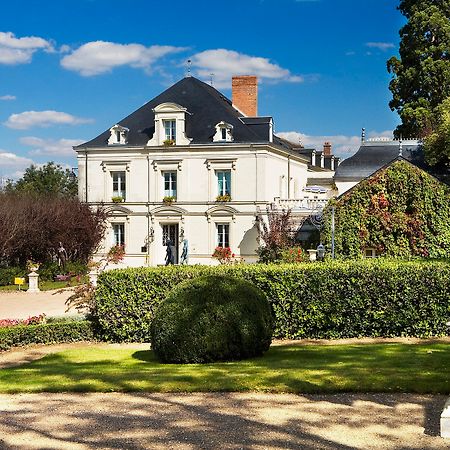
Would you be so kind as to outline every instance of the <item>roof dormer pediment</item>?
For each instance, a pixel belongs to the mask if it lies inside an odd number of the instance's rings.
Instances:
[[[153,110],[155,114],[160,113],[171,113],[169,112],[177,113],[179,112],[186,113],[188,109],[178,104],[169,102],[158,104]]]

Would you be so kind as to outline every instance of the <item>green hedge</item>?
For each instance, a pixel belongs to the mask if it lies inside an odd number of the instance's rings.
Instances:
[[[37,325],[24,325],[0,328],[0,352],[15,347],[24,346],[34,344],[47,344],[62,343],[94,340],[94,329],[91,321],[81,320],[68,322],[55,322]]]
[[[450,318],[450,261],[422,260],[411,261],[389,260],[363,260],[293,265],[244,265],[215,267],[197,266],[127,269],[108,271],[100,275],[96,292],[97,310],[95,316],[102,338],[112,341],[150,341],[148,326],[141,326],[150,322],[158,305],[179,282],[202,275],[223,273],[249,280],[266,293],[272,305],[276,323],[274,337],[289,339],[314,338],[338,338],[372,336],[409,336],[422,337],[447,335],[446,323]]]

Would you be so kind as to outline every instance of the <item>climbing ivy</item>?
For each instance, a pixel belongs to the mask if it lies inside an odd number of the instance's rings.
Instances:
[[[337,257],[348,257],[355,258],[362,257],[366,248],[375,248],[377,255],[396,257],[450,257],[450,188],[422,170],[404,160],[399,159],[361,182],[351,190],[331,202],[325,211],[326,223],[323,233],[323,240],[331,247],[331,208],[335,207],[335,253]]]

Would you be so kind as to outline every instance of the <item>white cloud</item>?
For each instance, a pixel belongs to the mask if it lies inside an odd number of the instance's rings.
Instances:
[[[382,42],[369,42],[365,44],[367,45],[366,46],[370,48],[374,48],[378,49],[382,51],[386,51],[391,48],[393,48],[396,46],[392,43]]]
[[[27,166],[33,163],[31,159],[19,156],[13,153],[0,149],[0,168],[6,166],[10,167],[23,166]]]
[[[111,42],[99,41],[95,41],[86,43],[71,53],[63,57],[61,64],[64,68],[77,72],[84,76],[92,76],[108,72],[117,67],[124,66],[128,66],[150,70],[153,63],[168,54],[179,52],[185,50],[185,48],[169,46],[163,46],[155,45],[148,47],[138,44],[119,44]]]
[[[9,101],[16,100],[16,96],[12,95],[2,95],[4,96],[0,96],[0,100],[3,101]]]
[[[39,50],[43,50],[47,52],[54,52],[54,47],[50,42],[40,37],[28,37],[16,38],[14,34],[10,32],[0,32],[0,64],[12,65],[28,63],[30,62],[34,53]]]
[[[0,179],[16,179],[22,176],[26,168],[33,164],[33,160],[25,157],[23,157],[8,151],[0,149]]]
[[[74,156],[75,154],[72,147],[80,144],[86,141],[83,140],[71,139],[58,139],[60,140],[38,138],[38,137],[29,136],[20,138],[20,142],[23,144],[35,148],[28,153],[31,155],[47,155],[61,157],[70,156]]]
[[[60,112],[51,110],[45,111],[27,111],[17,114],[12,114],[3,125],[5,125],[10,128],[17,129],[28,129],[34,127],[48,127],[52,125],[75,125],[94,122],[92,119],[80,118],[64,112]]]
[[[325,142],[331,142],[334,154],[343,158],[347,158],[353,155],[359,148],[361,144],[361,136],[333,135],[309,135],[299,132],[291,131],[277,133],[278,136],[296,144],[302,143],[301,144],[306,147],[312,147],[321,150]],[[392,131],[387,130],[382,132],[372,131],[367,134],[367,138],[383,137],[392,139],[393,135]]]
[[[219,88],[230,87],[231,79],[233,75],[255,75],[264,80],[269,80],[273,82],[287,81],[288,82],[303,82],[304,78],[298,75],[294,75],[289,71],[272,62],[268,58],[251,56],[231,50],[223,49],[216,49],[214,50],[208,50],[195,54],[191,58],[192,66],[199,77],[208,80],[213,75],[214,85]]]

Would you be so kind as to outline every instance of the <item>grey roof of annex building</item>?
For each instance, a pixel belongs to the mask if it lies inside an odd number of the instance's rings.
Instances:
[[[223,121],[233,126],[233,143],[268,143],[271,117],[246,117],[234,107],[229,99],[213,87],[193,77],[186,77],[179,81],[156,97],[117,123],[129,129],[127,146],[145,146],[155,132],[153,108],[163,103],[175,103],[187,109],[186,118],[186,136],[192,139],[191,144],[211,144],[216,131],[215,127],[219,122]],[[110,134],[109,128],[95,138],[74,148],[81,149],[85,147],[107,147]],[[284,150],[294,154],[293,147],[290,143],[274,135],[272,143]]]
[[[343,161],[338,167],[334,177],[335,181],[359,181],[369,176],[384,166],[397,159],[399,155],[420,168],[427,169],[424,159],[423,149],[419,141],[416,140],[404,141],[401,145],[399,141],[391,141],[382,140],[378,141],[371,141],[363,142],[358,151],[351,157]],[[400,144],[401,146],[401,155],[400,152]]]

